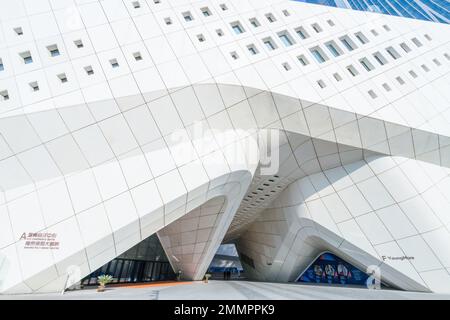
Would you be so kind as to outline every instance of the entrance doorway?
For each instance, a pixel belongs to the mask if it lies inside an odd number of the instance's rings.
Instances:
[[[86,286],[93,285],[97,285],[97,278],[101,275],[111,275],[113,279],[112,283],[143,283],[148,282],[174,280],[176,277],[160,243],[158,238],[155,234],[141,242],[121,255],[106,264],[81,280],[81,285]]]
[[[217,251],[208,269],[208,273],[211,274],[211,279],[220,280],[240,280],[245,278],[243,270],[236,248],[234,244],[222,244]]]

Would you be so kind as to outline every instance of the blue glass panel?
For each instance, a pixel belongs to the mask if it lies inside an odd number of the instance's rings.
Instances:
[[[450,2],[446,0],[433,0],[431,1],[427,2],[427,6],[430,10],[435,12],[436,14],[440,15],[445,18],[447,23],[449,23],[450,19]]]
[[[295,0],[295,1],[326,5],[335,7],[348,8],[361,11],[368,11],[410,18],[445,23],[450,23],[450,1],[446,0],[349,0],[345,1],[325,0]]]
[[[394,8],[391,4],[392,0],[379,0],[380,6],[382,6],[384,8],[384,12],[382,13],[386,13],[386,14],[398,16],[400,14]]]
[[[415,18],[425,20],[431,20],[431,17],[423,10],[421,6],[420,6],[414,1],[409,0],[405,0],[409,7],[407,9],[412,15]]]

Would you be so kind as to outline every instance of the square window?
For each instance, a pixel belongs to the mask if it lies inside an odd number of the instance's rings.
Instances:
[[[119,63],[118,63],[117,59],[111,59],[110,61],[109,59],[110,65],[111,63],[112,68],[117,68],[119,67]]]
[[[84,67],[84,68],[86,72],[88,76],[89,74],[89,76],[94,74],[94,70],[93,70],[92,66],[88,66]]]
[[[164,20],[166,25],[172,25],[172,19],[170,17],[166,17]]]
[[[276,19],[272,13],[269,13],[265,15],[267,19],[270,23],[272,23],[276,21]]]
[[[359,73],[353,65],[350,65],[346,67],[346,68],[353,77],[357,76]]]
[[[421,47],[422,45],[422,43],[416,38],[412,38],[411,40],[417,47]]]
[[[197,34],[197,38],[199,42],[204,42],[205,40],[205,36],[204,38],[203,34],[199,34],[198,36]]]
[[[158,4],[161,3],[160,0],[153,0],[154,4]]]
[[[318,23],[315,23],[310,26],[314,29],[314,30],[317,34],[318,33],[322,32],[322,29]]]
[[[0,91],[0,96],[3,101],[5,101],[9,100],[9,95],[8,90],[2,90],[4,91]]]
[[[407,53],[411,51],[410,47],[405,43],[404,42],[400,44],[400,47]]]
[[[221,7],[222,11],[224,11],[228,10],[228,7],[224,4],[220,4],[220,9]]]
[[[303,55],[298,56],[297,58],[302,65],[305,66],[309,64],[309,62],[307,58]]]
[[[23,31],[22,27],[17,27],[13,29],[15,33],[19,36],[23,35]]]
[[[337,82],[338,80],[338,82],[342,80],[342,78],[338,73],[334,73],[333,76],[334,77]]]
[[[324,63],[327,59],[328,61],[328,57],[323,51],[320,47],[316,46],[317,47],[310,48],[310,51],[314,57],[319,63]]]
[[[36,82],[33,82],[29,83],[30,86],[33,92],[36,92],[40,90],[39,87],[38,82],[34,81]]]
[[[340,40],[344,45],[347,49],[348,51],[352,51],[357,48],[356,44],[348,37],[350,36],[345,35],[340,38]]]
[[[62,74],[58,74],[57,76],[61,82],[62,83],[66,83],[68,81],[67,77],[65,73],[60,73]]]
[[[205,17],[208,17],[212,15],[212,14],[208,7],[204,7],[200,9],[202,13]]]
[[[22,58],[25,64],[29,64],[33,62],[32,56],[30,52],[31,51],[27,51],[23,52],[19,54]]]
[[[330,42],[325,43],[325,45],[332,54],[333,56],[337,57],[343,54],[343,52],[337,44],[333,41],[328,41]]]
[[[249,22],[253,25],[252,26],[256,28],[260,26],[260,25],[259,21],[255,18],[251,18],[250,20],[249,18]]]
[[[267,37],[269,38],[265,38],[264,37],[263,42],[270,51],[275,50],[277,48],[272,39],[273,38]]]
[[[139,1],[133,1],[132,4],[135,9],[136,9],[140,8],[140,4]]]
[[[248,45],[247,47],[249,51],[252,55],[255,55],[259,53],[256,47],[254,46],[256,45],[250,44],[252,45]]]
[[[287,17],[291,15],[290,14],[288,10],[283,10],[282,13],[283,11],[283,15]]]
[[[377,61],[380,65],[384,65],[389,62],[387,60],[380,52],[375,52],[373,55],[373,56]]]
[[[83,40],[75,40],[74,43],[77,48],[83,48],[84,46],[83,42],[81,41]]]
[[[222,30],[223,29],[218,29],[217,28],[216,33],[219,37],[222,37],[224,34]]]
[[[299,27],[295,29],[295,31],[301,39],[305,39],[309,37],[309,35],[304,28],[305,27]]]
[[[189,11],[182,13],[183,16],[185,21],[188,22],[192,21],[193,19],[193,18],[190,12]]]
[[[435,58],[434,60],[433,58],[433,62],[437,65],[435,66],[440,66],[441,64],[439,60]]]
[[[282,43],[287,47],[291,46],[295,43],[293,39],[287,30],[283,31],[278,33],[277,34]]]
[[[56,44],[48,46],[47,45],[47,49],[49,52],[51,57],[55,57],[60,55],[59,49],[58,48]]]
[[[396,78],[397,82],[401,85],[405,84],[405,81],[399,76],[397,77]]]
[[[291,65],[290,67],[289,63],[286,62],[282,64],[283,68],[287,71],[289,71],[291,69]]]
[[[230,24],[235,33],[236,34],[240,34],[245,32],[245,31],[240,22],[239,21],[235,21]]]
[[[365,44],[369,42],[368,38],[361,32],[356,32],[358,33],[355,33],[356,38],[360,41],[361,44]]]
[[[230,52],[231,57],[235,60],[237,60],[239,58],[238,54],[234,51],[232,52]]]
[[[3,71],[4,69],[4,67],[2,59],[0,57],[0,71]]]
[[[317,83],[318,84],[320,88],[325,88],[326,86],[325,82],[322,80],[318,80]]]
[[[395,60],[401,57],[399,53],[391,46],[391,47],[386,48],[386,50],[391,57]]]
[[[359,60],[361,64],[366,70],[367,71],[369,72],[373,70],[374,68],[374,67],[370,61],[366,58],[363,58]]]
[[[136,61],[140,61],[143,60],[143,59],[140,52],[135,52],[134,54],[133,52],[133,57],[134,57]]]

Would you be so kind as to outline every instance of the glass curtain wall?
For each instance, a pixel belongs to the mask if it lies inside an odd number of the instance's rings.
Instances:
[[[172,280],[176,277],[156,234],[151,236],[95,271],[81,281],[81,285],[96,285],[98,276],[105,274],[113,276],[113,283],[133,283]]]
[[[450,2],[447,0],[294,0],[296,1],[331,6],[335,7],[352,9],[362,11],[378,12],[379,13],[410,18],[437,22],[444,23],[450,23]]]

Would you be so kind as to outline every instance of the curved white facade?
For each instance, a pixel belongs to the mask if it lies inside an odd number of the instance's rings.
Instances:
[[[221,242],[235,241],[240,253],[253,261],[253,267],[244,264],[247,273],[255,278],[276,281],[293,281],[320,251],[331,250],[362,268],[379,266],[383,281],[404,290],[450,292],[450,26],[287,1],[208,1],[130,0],[80,1],[43,0],[1,1],[0,22],[0,293],[24,293],[61,291],[157,231],[174,271],[181,270],[184,278],[201,279]],[[57,245],[31,244],[37,233],[54,238]],[[267,147],[271,149],[276,170],[267,170],[263,151]],[[402,255],[415,259],[398,260]]]

